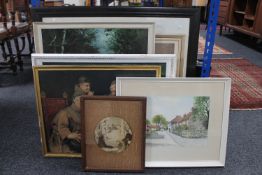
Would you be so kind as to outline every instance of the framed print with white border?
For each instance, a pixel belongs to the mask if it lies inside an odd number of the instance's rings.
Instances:
[[[104,54],[150,54],[154,53],[154,23],[105,23],[62,23],[54,23],[34,22],[33,25],[34,33],[35,47],[36,53],[86,53],[93,54],[97,53]]]
[[[146,153],[146,167],[206,167],[225,166],[228,123],[231,85],[231,78],[151,78],[119,77],[117,79],[116,94],[120,96],[147,96]]]
[[[110,65],[161,65],[161,77],[176,77],[176,55],[172,54],[32,54],[31,58],[32,62],[32,66],[53,65],[103,65],[106,63]]]

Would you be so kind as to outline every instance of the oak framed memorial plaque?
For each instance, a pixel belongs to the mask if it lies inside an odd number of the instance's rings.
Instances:
[[[83,160],[83,170],[88,171],[135,172],[141,172],[144,170],[145,160],[145,133],[146,101],[146,97],[125,97],[85,96],[81,98],[81,117],[82,129],[81,133],[82,137],[81,148]]]

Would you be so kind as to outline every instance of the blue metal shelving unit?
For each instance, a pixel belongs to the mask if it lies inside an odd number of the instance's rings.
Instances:
[[[162,7],[164,6],[164,0],[159,0],[159,6]]]
[[[217,25],[217,19],[218,17],[220,0],[211,0],[210,2],[209,13],[207,29],[206,38],[205,48],[204,53],[202,67],[201,73],[201,77],[209,77],[210,75],[211,65],[213,50],[214,43],[215,41],[215,37]]]
[[[41,3],[41,0],[31,0],[31,6],[34,7],[40,7]]]

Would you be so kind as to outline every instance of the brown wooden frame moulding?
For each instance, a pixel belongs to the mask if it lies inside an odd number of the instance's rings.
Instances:
[[[146,109],[146,97],[121,97],[85,96],[81,98],[81,117],[82,131],[81,129],[82,138],[81,147],[83,160],[82,164],[84,171],[117,172],[141,172],[144,170],[145,162],[145,131]],[[126,141],[128,137],[128,143]],[[110,136],[115,136],[110,138]]]

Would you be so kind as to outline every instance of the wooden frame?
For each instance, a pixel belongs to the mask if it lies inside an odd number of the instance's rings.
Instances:
[[[31,58],[32,62],[32,66],[53,65],[98,65],[107,63],[110,65],[157,65],[161,65],[161,77],[176,77],[176,55],[172,54],[149,54],[143,55],[131,54],[133,55],[127,54],[120,54],[122,55],[116,54],[61,54],[32,54]]]
[[[157,35],[155,39],[155,53],[158,54],[175,54],[176,56],[176,65],[177,69],[176,73],[177,77],[183,77],[185,74],[186,67],[186,63],[184,59],[184,51],[183,46],[182,48],[185,38],[182,36],[173,36]]]
[[[154,53],[154,23],[145,23],[141,24],[133,23],[112,23],[114,24],[106,23],[52,23],[34,22],[33,25],[34,33],[35,47],[36,53],[91,53],[91,54],[98,53],[107,54],[120,52],[122,54],[133,54],[134,50],[140,48],[142,49],[135,54],[141,54]],[[112,40],[112,36],[116,36],[122,37],[118,40],[125,40],[129,45],[126,50],[120,51],[120,49],[125,47],[119,47],[118,43],[117,43],[111,47],[116,47],[119,49],[112,49],[109,44],[119,41],[114,37]],[[123,32],[132,35],[136,42],[132,43],[129,43],[130,38],[122,38]],[[82,50],[75,46],[79,41],[81,44],[88,43],[85,47],[83,46]],[[48,47],[47,44],[50,45],[51,43],[55,44]],[[80,37],[73,42],[76,37]],[[120,34],[116,34],[116,32],[121,32]],[[110,36],[108,32],[112,32]],[[79,31],[78,35],[75,34]],[[109,43],[107,44],[100,44],[103,43]],[[59,46],[55,45],[59,44]]]
[[[117,95],[124,96],[147,96],[147,128],[146,151],[146,167],[219,167],[225,165],[229,110],[231,83],[231,78],[209,78],[205,79],[195,78],[163,78],[159,79],[153,78],[127,78],[121,77],[117,79]],[[154,123],[159,120],[154,117],[162,118],[162,124],[158,127],[154,127]],[[203,109],[200,116],[200,108]]]
[[[82,133],[83,139],[82,143],[83,165],[83,170],[90,171],[135,172],[139,172],[143,171],[145,162],[144,156],[145,150],[145,129],[146,103],[146,98],[140,97],[81,97],[81,103]],[[113,125],[115,129],[112,132],[112,129],[108,130],[106,128],[112,128]],[[111,135],[115,135],[109,140],[105,138],[110,138]],[[118,124],[120,128],[117,129]],[[110,133],[114,132],[114,134]]]
[[[129,20],[132,18],[137,18],[136,23],[142,20],[157,21],[163,21],[156,26],[156,30],[159,28],[160,31],[170,30],[174,31],[185,32],[185,25],[189,25],[188,35],[185,41],[185,48],[187,53],[186,60],[186,70],[184,76],[190,77],[197,76],[197,57],[198,43],[200,20],[200,10],[196,8],[137,8],[127,7],[115,8],[105,7],[97,8],[75,7],[59,7],[55,8],[32,8],[33,20],[39,22],[44,21],[54,21],[52,22],[64,21],[63,18],[73,18],[79,22],[81,19],[85,20],[91,18],[95,21],[107,20],[111,18],[116,20],[121,19],[125,21]],[[170,28],[171,22],[169,22],[174,19],[182,21]],[[170,35],[170,33],[162,33],[162,35]],[[182,22],[184,20],[188,20],[188,23]],[[157,36],[161,34],[156,31]],[[68,20],[68,22],[72,22],[72,20]],[[52,19],[56,18],[56,20]]]
[[[92,95],[110,95],[112,82],[114,81],[116,76],[147,76],[160,77],[161,73],[161,66],[157,66],[129,65],[106,65],[92,66],[93,65],[78,66],[43,66],[33,67],[34,80],[36,99],[37,108],[39,120],[43,153],[45,157],[81,157],[80,152],[63,149],[64,144],[60,144],[55,147],[52,139],[54,134],[47,135],[47,130],[56,131],[56,128],[47,128],[47,126],[59,126],[56,122],[55,117],[59,120],[60,116],[59,111],[48,121],[53,121],[53,124],[47,124],[45,118],[44,107],[48,105],[43,105],[42,97],[51,98],[64,99],[65,97],[68,99],[70,106],[65,106],[67,107],[60,111],[61,114],[67,113],[66,111],[77,111],[75,107],[75,103],[74,99],[76,95],[75,94],[81,95],[85,94]],[[80,90],[80,84],[83,80],[82,76],[87,79],[84,81],[89,83],[89,92],[82,93],[84,92]],[[76,117],[79,113],[75,112]],[[70,124],[65,124],[62,126],[66,126]],[[56,106],[54,103],[54,109]],[[72,107],[69,110],[68,107]],[[80,79],[82,79],[80,83]]]

